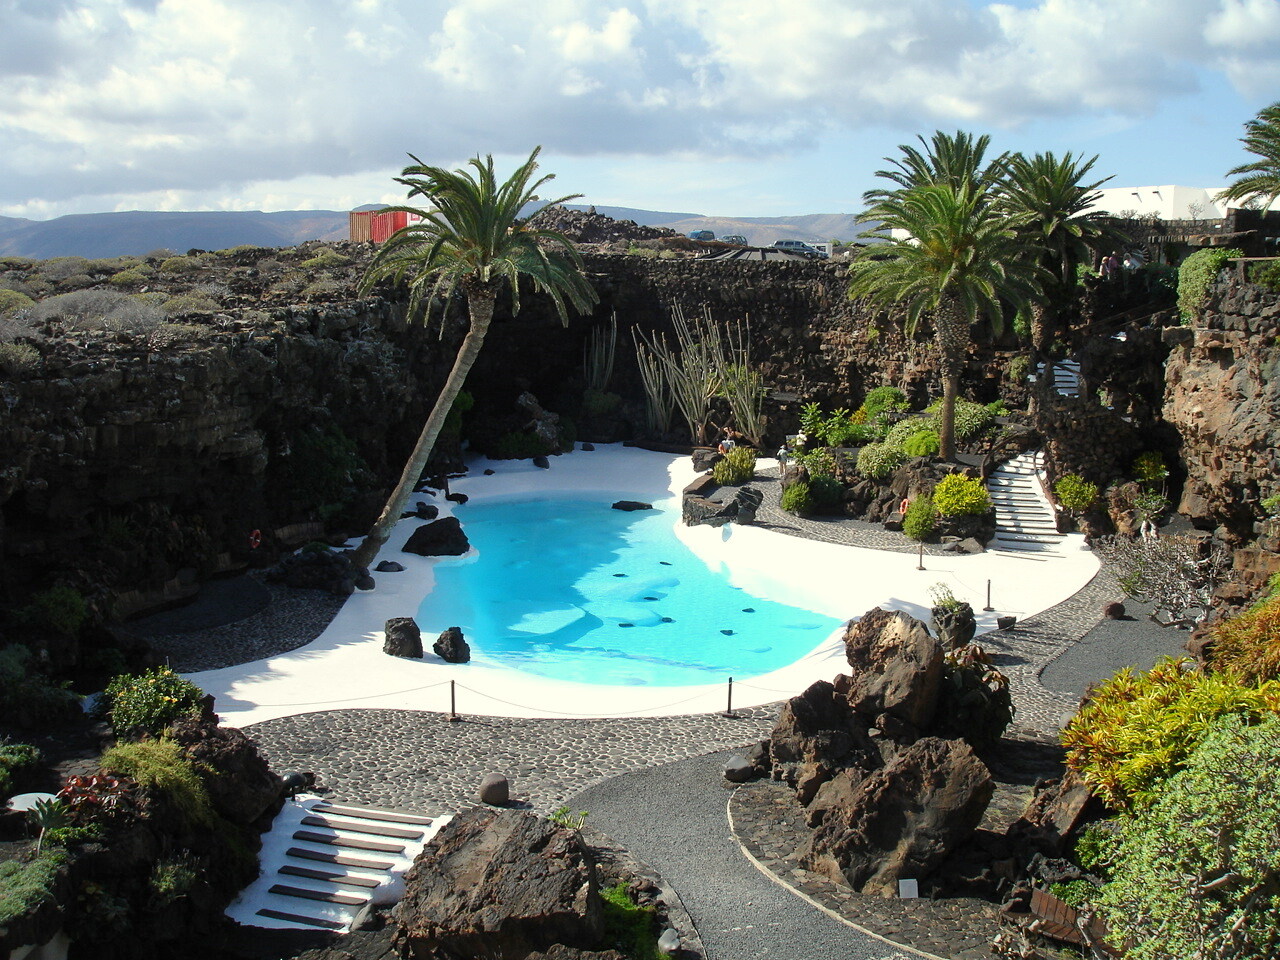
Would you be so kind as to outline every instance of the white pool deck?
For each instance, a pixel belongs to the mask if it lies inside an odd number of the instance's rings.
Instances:
[[[427,651],[423,661],[391,657],[382,652],[384,623],[391,617],[414,616],[434,583],[434,559],[403,553],[400,548],[422,520],[403,519],[377,558],[400,561],[405,572],[376,574],[377,589],[352,595],[325,631],[311,643],[281,656],[187,676],[216,699],[216,710],[227,723],[239,726],[292,715],[350,708],[450,711],[450,680],[455,681],[456,711],[463,715],[575,718],[678,715],[724,711],[729,683],[676,687],[595,685],[552,680],[483,661],[484,637],[467,637],[476,659],[467,664],[446,664],[429,651],[434,638],[450,624],[419,621]],[[860,548],[805,539],[752,526],[686,527],[677,523],[677,536],[696,554],[750,594],[802,606],[846,620],[880,605],[929,620],[930,588],[941,582],[978,611],[978,632],[993,630],[998,614],[1027,618],[1072,596],[1093,578],[1099,564],[1077,533],[1068,537],[1064,556],[1041,562],[1004,554],[925,556],[925,571],[917,571],[917,554]],[[550,459],[550,469],[537,468],[529,461],[473,461],[468,477],[451,482],[451,491],[468,494],[474,504],[485,500],[555,497],[656,500],[675,496],[696,477],[689,458],[602,444],[592,452],[579,451]],[[792,665],[757,677],[734,678],[733,707],[760,706],[793,696],[818,679],[831,679],[846,666],[840,630]],[[467,509],[424,494],[412,498],[438,504],[442,515],[454,512],[465,526]],[[983,613],[989,579],[994,612]]]

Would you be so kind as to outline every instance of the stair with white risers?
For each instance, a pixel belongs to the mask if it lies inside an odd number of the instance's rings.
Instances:
[[[288,800],[268,832],[263,835],[259,878],[243,890],[225,913],[246,926],[347,932],[358,913],[371,902],[381,905],[397,902],[403,892],[402,877],[422,848],[451,817],[429,817],[393,810],[337,804],[312,796]]]
[[[1052,364],[1053,389],[1058,395],[1074,397],[1079,395],[1079,381],[1080,365],[1078,361],[1072,360],[1059,360]],[[1036,382],[1043,367],[1038,365],[1030,376],[1031,382]]]
[[[1043,474],[1043,452],[1036,451],[1022,454],[1003,464],[988,477],[987,489],[996,511],[996,533],[988,548],[994,551],[1016,553],[1035,559],[1045,559],[1062,555],[1066,537],[1057,531],[1054,508],[1045,495],[1041,482]]]

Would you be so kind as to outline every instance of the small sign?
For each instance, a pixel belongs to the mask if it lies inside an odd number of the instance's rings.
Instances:
[[[919,897],[918,882],[916,879],[902,879],[898,881],[899,897],[903,899],[914,899]]]

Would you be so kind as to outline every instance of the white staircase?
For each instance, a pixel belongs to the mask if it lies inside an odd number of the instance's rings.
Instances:
[[[1052,364],[1053,389],[1058,395],[1074,397],[1079,395],[1079,379],[1080,365],[1078,361],[1072,360],[1059,360]],[[1036,367],[1031,376],[1033,382],[1037,381],[1043,366]]]
[[[1063,555],[1064,536],[1057,531],[1054,509],[1044,493],[1041,481],[1043,474],[1043,452],[1035,451],[1022,454],[1000,466],[987,479],[987,489],[996,511],[997,526],[994,538],[988,548],[1000,552],[1014,552],[1040,560]]]
[[[392,810],[334,804],[314,796],[287,801],[269,832],[264,835],[260,856],[261,874],[227,909],[226,914],[246,926],[347,932],[358,913],[370,903],[385,904],[397,902],[403,891],[402,876],[420,851],[450,817],[433,818]]]

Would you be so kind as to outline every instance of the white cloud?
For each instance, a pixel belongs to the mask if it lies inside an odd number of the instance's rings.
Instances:
[[[969,0],[544,0],[253,0],[7,0],[0,42],[0,212],[34,208],[28,203],[76,203],[96,209],[125,197],[236,197],[256,183],[399,169],[410,150],[429,162],[451,163],[478,153],[522,155],[538,142],[561,156],[755,157],[802,149],[835,132],[890,127],[898,137],[940,126],[995,130],[1053,118],[1138,119],[1173,97],[1190,97],[1208,74],[1220,73],[1248,97],[1280,89],[1280,5],[1274,0],[1037,0],[984,4]]]

